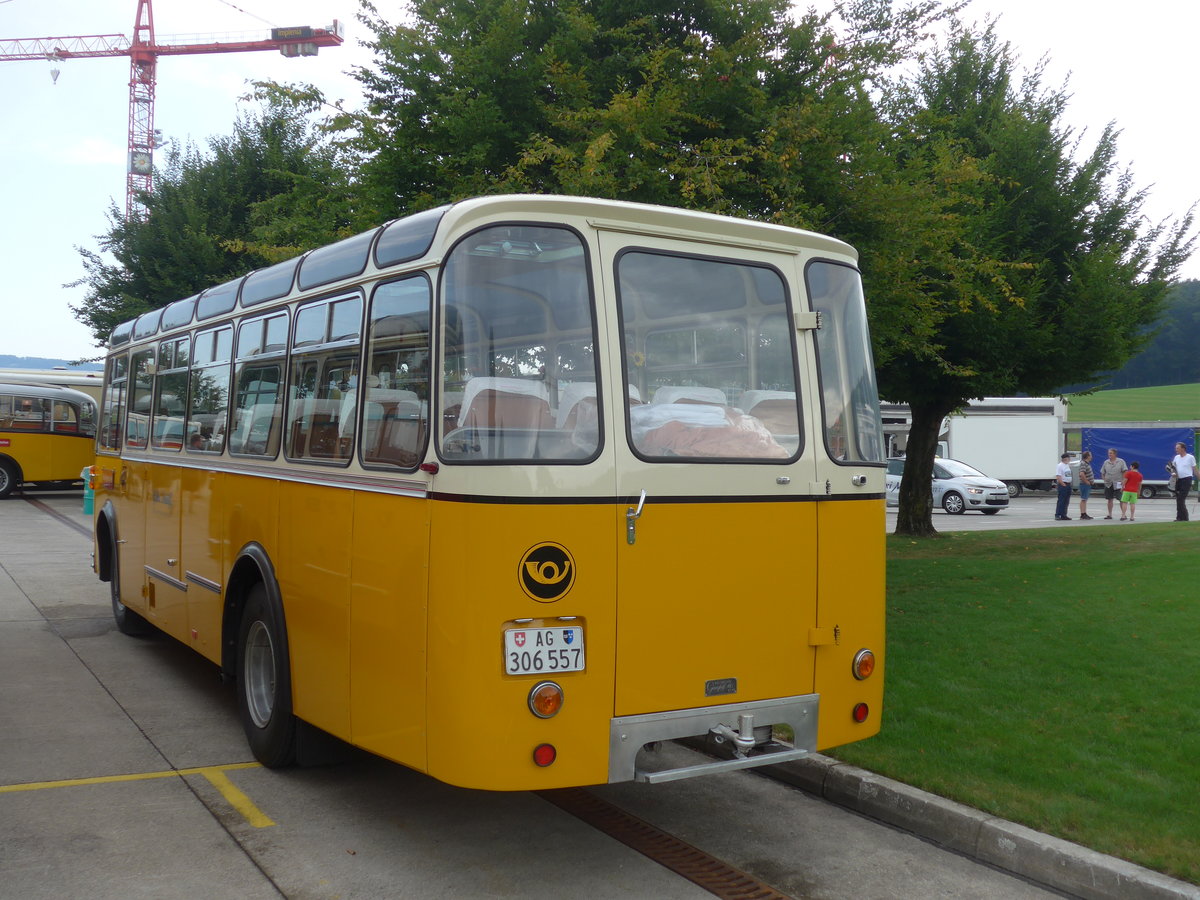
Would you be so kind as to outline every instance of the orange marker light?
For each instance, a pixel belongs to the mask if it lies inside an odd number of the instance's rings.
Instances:
[[[541,744],[534,748],[533,755],[533,760],[538,767],[546,767],[552,764],[556,758],[556,748],[550,744]]]
[[[852,670],[855,678],[859,680],[863,680],[869,677],[874,671],[876,662],[874,653],[871,650],[863,648],[855,656],[853,661]]]
[[[537,684],[531,689],[528,700],[530,710],[534,715],[544,719],[552,717],[558,713],[563,703],[563,692],[561,687],[554,682],[546,681]]]

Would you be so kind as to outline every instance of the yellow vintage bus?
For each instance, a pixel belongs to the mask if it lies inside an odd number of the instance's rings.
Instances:
[[[48,384],[0,381],[0,499],[6,498],[21,484],[60,484],[81,483],[81,473],[93,462],[96,419],[96,404],[89,396],[79,391]]]
[[[495,195],[424,211],[173,303],[117,328],[110,339],[96,468],[95,563],[123,632],[155,627],[196,649],[235,680],[242,722],[255,757],[269,767],[289,764],[314,728],[455,785],[492,790],[525,790],[632,780],[659,781],[780,761],[875,734],[880,722],[884,641],[884,458],[877,395],[855,251],[836,239],[779,226],[647,205],[568,197]],[[654,748],[685,736],[707,738],[716,753],[704,764],[673,769]]]

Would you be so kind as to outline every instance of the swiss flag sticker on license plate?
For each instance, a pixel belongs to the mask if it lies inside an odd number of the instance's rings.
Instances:
[[[585,667],[584,642],[583,628],[578,625],[553,628],[510,629],[505,631],[505,645],[504,664],[506,673],[514,675],[582,671]]]

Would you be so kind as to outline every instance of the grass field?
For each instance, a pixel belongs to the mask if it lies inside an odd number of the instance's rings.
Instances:
[[[837,758],[1042,831],[1200,884],[1200,817],[1196,808],[1200,777],[1200,523],[1093,529],[1086,536],[1037,530],[951,533],[929,541],[889,536],[887,686],[882,733],[878,737],[831,752]]]
[[[1069,398],[1068,421],[1073,422],[1179,421],[1184,420],[1200,421],[1200,384],[1187,384],[1105,391],[1089,395],[1077,395]]]

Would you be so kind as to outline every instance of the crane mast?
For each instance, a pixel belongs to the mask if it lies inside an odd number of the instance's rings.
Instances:
[[[289,57],[316,55],[320,47],[339,46],[343,41],[342,27],[336,19],[327,29],[305,26],[272,29],[270,38],[254,40],[244,38],[198,42],[171,40],[160,43],[155,36],[152,0],[138,0],[132,39],[116,34],[14,39],[0,39],[0,61],[38,60],[55,62],[68,59],[128,56],[130,61],[126,195],[126,220],[144,219],[147,211],[141,199],[153,189],[153,155],[158,143],[155,136],[154,115],[157,59],[163,55],[201,54],[277,50]]]

